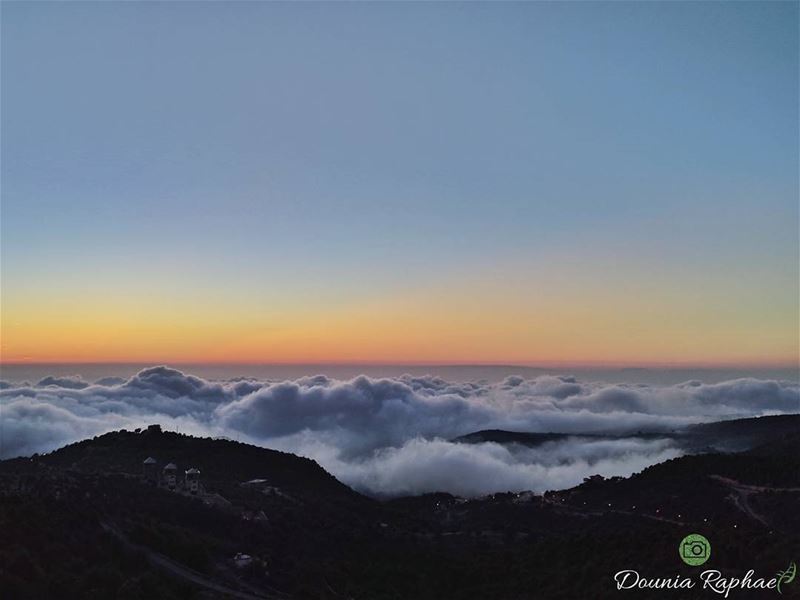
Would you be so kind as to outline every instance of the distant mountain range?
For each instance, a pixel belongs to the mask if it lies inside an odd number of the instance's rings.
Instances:
[[[800,414],[703,424],[667,434],[705,451],[658,464],[628,478],[591,477],[575,488],[542,494],[509,493],[468,500],[442,493],[380,501],[355,493],[309,459],[231,441],[199,438],[149,428],[142,431],[118,431],[70,445],[49,454],[0,462],[0,587],[4,598],[242,598],[387,599],[492,598],[616,598],[613,574],[626,568],[664,577],[694,574],[698,570],[683,563],[676,552],[681,538],[690,533],[705,534],[714,548],[708,567],[738,577],[750,568],[769,576],[800,556]],[[562,439],[564,435],[485,431],[458,438],[465,443],[488,441],[534,445]],[[177,489],[147,480],[143,463],[150,456],[158,462],[158,473],[168,462],[177,465]],[[200,469],[200,491],[195,494],[181,483],[186,469]],[[637,590],[628,595],[633,598],[664,598],[665,590]],[[685,590],[675,598],[709,597],[707,590]],[[783,591],[784,597],[798,597],[798,584]],[[734,453],[715,450],[722,448],[748,448]]]
[[[475,443],[492,442],[502,444],[517,444],[532,447],[576,437],[591,439],[621,439],[634,437],[645,439],[660,439],[667,438],[675,440],[678,445],[691,452],[708,451],[739,452],[789,434],[800,432],[800,415],[778,415],[755,418],[745,418],[698,424],[681,429],[659,432],[648,432],[640,431],[623,434],[515,432],[495,429],[479,431],[460,436],[451,441],[461,443]]]

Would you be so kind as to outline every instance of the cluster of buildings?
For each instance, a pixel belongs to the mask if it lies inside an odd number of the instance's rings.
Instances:
[[[143,463],[143,474],[144,480],[156,485],[160,485],[168,489],[173,491],[181,489],[192,494],[197,494],[200,490],[200,471],[196,468],[191,468],[185,471],[182,478],[179,477],[177,464],[170,462],[161,469],[157,460],[152,457],[148,457]]]

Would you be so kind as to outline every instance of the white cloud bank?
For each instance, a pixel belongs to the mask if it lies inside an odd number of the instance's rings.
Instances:
[[[134,428],[158,422],[166,428],[199,435],[223,435],[312,457],[341,480],[363,491],[390,496],[443,490],[466,497],[502,491],[557,489],[574,485],[590,474],[626,475],[680,453],[667,439],[602,440],[572,437],[533,448],[507,447],[491,443],[470,445],[450,443],[448,439],[481,429],[575,433],[627,433],[639,431],[665,431],[691,423],[724,418],[800,412],[800,386],[798,382],[746,379],[706,385],[695,381],[672,386],[614,385],[582,382],[570,377],[541,376],[531,380],[512,376],[499,383],[453,383],[432,376],[376,379],[360,376],[345,382],[317,376],[284,381],[235,380],[209,381],[165,367],[152,367],[126,380],[110,377],[92,384],[75,377],[48,377],[35,384],[0,384],[0,458],[48,451],[77,440],[119,428]]]

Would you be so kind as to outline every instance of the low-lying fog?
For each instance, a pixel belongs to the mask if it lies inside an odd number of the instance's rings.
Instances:
[[[381,378],[361,376],[339,381],[322,375],[285,380],[245,379],[207,380],[165,367],[152,367],[127,378],[106,377],[92,383],[77,377],[47,376],[36,384],[0,382],[0,457],[5,458],[53,450],[65,444],[116,429],[160,423],[164,428],[197,435],[224,436],[313,458],[342,481],[363,492],[381,495],[403,495],[442,490],[466,497],[504,491],[560,489],[574,485],[590,474],[627,475],[682,453],[668,437],[636,437],[637,432],[665,432],[693,423],[728,418],[799,412],[800,386],[795,381],[743,378],[715,383],[691,381],[674,385],[589,383],[566,375],[512,376],[498,382],[449,381],[435,376],[406,375]],[[448,441],[457,436],[489,428],[517,431],[580,433],[626,433],[631,437],[612,439],[570,437],[531,448],[491,443],[463,444]]]

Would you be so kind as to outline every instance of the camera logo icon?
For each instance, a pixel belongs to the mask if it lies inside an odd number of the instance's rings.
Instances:
[[[682,540],[679,546],[679,553],[683,561],[687,564],[693,566],[698,566],[703,564],[710,558],[711,552],[711,546],[708,540],[704,536],[695,533],[687,536]]]

